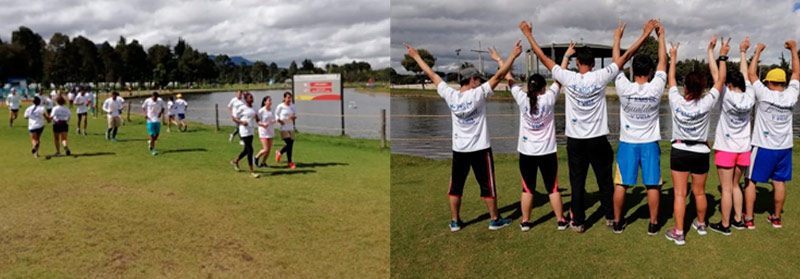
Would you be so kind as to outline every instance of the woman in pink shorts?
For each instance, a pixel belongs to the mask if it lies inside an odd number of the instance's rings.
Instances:
[[[709,224],[709,229],[724,235],[731,235],[730,226],[740,230],[745,228],[742,216],[743,195],[738,183],[744,171],[750,164],[750,133],[751,111],[755,103],[755,93],[748,79],[747,70],[746,50],[749,46],[749,36],[740,45],[740,53],[741,59],[740,72],[731,71],[726,75],[725,86],[720,99],[722,103],[719,120],[716,129],[714,145],[715,155],[715,162],[721,187],[721,222]],[[712,62],[711,73],[714,79],[718,79],[718,68]],[[709,54],[713,59],[713,50],[716,40],[715,35],[709,45]],[[734,214],[730,214],[733,206]]]

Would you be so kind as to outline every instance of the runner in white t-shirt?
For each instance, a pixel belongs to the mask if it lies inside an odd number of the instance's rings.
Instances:
[[[672,147],[670,159],[670,166],[674,192],[674,213],[676,226],[666,231],[666,238],[678,245],[685,245],[684,222],[686,207],[686,199],[689,176],[693,177],[691,187],[697,211],[697,219],[692,223],[692,227],[701,235],[707,234],[705,218],[707,206],[705,194],[705,182],[708,175],[709,166],[708,162],[710,150],[707,143],[708,128],[711,113],[715,106],[727,75],[726,61],[728,52],[730,48],[727,42],[723,41],[720,52],[720,61],[718,78],[714,82],[714,86],[703,96],[706,84],[705,76],[698,72],[690,72],[684,79],[684,96],[679,93],[675,76],[678,45],[674,45],[670,51],[671,58],[668,79],[670,108],[672,112]],[[710,63],[716,63],[713,59]]]
[[[636,185],[640,167],[642,174],[642,181],[646,189],[650,218],[648,228],[648,235],[656,235],[660,228],[658,221],[658,214],[660,199],[660,188],[662,183],[660,162],[661,158],[661,151],[658,142],[661,138],[659,118],[659,113],[661,98],[663,94],[667,77],[666,71],[667,59],[664,27],[659,24],[655,29],[658,37],[658,61],[656,66],[648,55],[638,55],[634,57],[631,66],[634,77],[634,82],[629,81],[624,73],[618,73],[615,82],[616,89],[620,102],[620,141],[617,148],[614,197],[614,218],[613,229],[614,233],[622,233],[626,225],[626,218],[622,215],[626,192],[630,186]],[[619,40],[615,40],[611,56],[616,60],[619,56]],[[623,31],[618,29],[618,34]]]
[[[177,127],[177,123],[175,120],[176,108],[174,104],[174,97],[170,95],[169,97],[169,101],[167,103],[167,113],[168,117],[167,124],[168,122],[167,132],[170,133],[171,131],[171,126],[174,122],[175,123]]]
[[[76,107],[77,121],[77,133],[85,135],[88,133],[86,131],[88,119],[87,115],[92,102],[91,97],[87,92],[85,88],[81,88],[78,94],[74,100],[74,104]],[[83,129],[80,128],[83,127]]]
[[[49,122],[50,118],[46,109],[42,104],[42,98],[39,96],[35,96],[33,100],[33,105],[28,107],[25,111],[23,116],[28,120],[28,128],[32,145],[32,153],[35,158],[39,157],[38,149],[39,149],[40,138],[44,128],[45,121]]]
[[[615,78],[620,69],[640,46],[659,23],[655,20],[651,20],[644,24],[642,35],[624,54],[604,69],[592,71],[595,59],[588,48],[580,48],[576,53],[578,72],[569,71],[558,66],[547,56],[534,39],[531,25],[524,21],[520,23],[520,28],[530,44],[533,51],[546,68],[551,71],[554,79],[563,85],[566,97],[565,109],[568,162],[572,195],[571,211],[572,217],[571,228],[578,233],[584,232],[585,211],[584,206],[585,180],[590,164],[595,172],[600,191],[601,209],[605,216],[607,227],[612,227],[614,215],[613,206],[613,183],[612,174],[613,150],[607,138],[608,130],[605,91],[606,85]],[[620,40],[625,26],[621,22],[614,37],[615,41]]]
[[[70,90],[67,95],[68,97],[69,104],[70,108],[72,108],[74,101],[75,96],[76,96],[74,88],[73,90]]]
[[[13,127],[13,123],[18,116],[18,112],[20,108],[21,95],[17,94],[16,89],[12,87],[9,94],[6,97],[6,104],[9,109],[9,128]]]
[[[536,187],[537,169],[541,171],[545,189],[556,217],[558,230],[565,230],[569,224],[563,215],[563,203],[557,188],[557,174],[558,168],[554,117],[555,113],[554,109],[560,90],[560,84],[556,82],[548,88],[545,78],[537,74],[528,77],[527,86],[527,92],[523,91],[522,87],[515,82],[510,70],[505,77],[520,111],[520,119],[518,143],[517,149],[520,154],[519,167],[523,187],[520,202],[522,213],[522,218],[520,225],[521,231],[528,231],[534,226],[530,219],[530,214],[533,207],[533,193]],[[571,42],[562,60],[562,68],[567,68],[569,61],[569,57],[575,53],[574,47],[575,43]],[[500,65],[504,63],[494,48],[489,49],[492,58]]]
[[[147,125],[149,137],[149,149],[153,155],[157,155],[158,153],[155,148],[155,141],[157,140],[160,133],[161,121],[166,106],[162,99],[157,96],[159,96],[158,92],[152,92],[151,98],[147,98],[142,105],[142,111],[147,120]]]
[[[753,212],[756,195],[756,183],[767,183],[771,178],[774,189],[774,211],[766,218],[774,228],[782,228],[781,213],[786,196],[785,191],[786,182],[791,180],[792,174],[792,158],[793,136],[792,126],[793,109],[797,101],[800,88],[800,62],[798,58],[796,42],[792,40],[785,42],[784,47],[789,50],[792,56],[792,73],[788,86],[785,86],[786,74],[781,68],[771,69],[764,80],[766,85],[759,80],[757,72],[758,68],[757,62],[765,45],[759,43],[748,71],[749,78],[753,83],[756,99],[756,112],[752,137],[751,164],[746,173],[746,177],[750,180],[745,190],[746,211],[745,224],[749,229],[754,229]]]
[[[259,167],[266,168],[267,166],[266,162],[270,154],[273,141],[275,128],[274,125],[277,122],[275,116],[271,110],[270,111],[272,102],[270,96],[265,96],[262,100],[261,107],[258,111],[258,132],[260,141],[262,145],[262,149],[255,155],[256,161],[262,160],[258,165]]]
[[[743,195],[739,185],[739,181],[746,167],[750,166],[750,131],[751,113],[755,98],[754,91],[747,77],[747,68],[746,51],[750,44],[748,36],[740,45],[740,72],[731,70],[728,72],[720,98],[720,114],[716,130],[713,148],[715,152],[714,157],[721,188],[721,199],[720,203],[721,221],[717,223],[710,223],[708,229],[726,235],[731,235],[730,227],[733,226],[738,229],[745,229],[742,218]],[[715,59],[713,52],[716,42],[716,35],[714,35],[709,44],[708,50],[709,62]],[[719,77],[716,63],[710,63],[710,73],[715,80]],[[731,208],[735,209],[732,216]]]
[[[107,114],[108,124],[108,129],[105,135],[106,140],[109,140],[116,143],[116,137],[118,129],[122,122],[120,113],[119,113],[123,106],[123,103],[117,91],[113,91],[111,94],[112,96],[104,101],[102,108]]]
[[[277,106],[274,114],[276,119],[280,124],[279,130],[280,130],[282,140],[285,142],[285,146],[280,150],[276,152],[276,162],[280,162],[283,154],[287,154],[288,167],[292,169],[297,168],[293,162],[293,145],[295,141],[294,122],[297,117],[295,108],[292,104],[292,94],[286,91],[283,95],[283,102]]]
[[[188,107],[188,103],[182,98],[182,94],[178,93],[174,104],[176,113],[177,123],[179,131],[185,132],[187,130],[187,126],[185,120]]]
[[[460,89],[456,90],[448,86],[427,64],[421,57],[416,49],[409,45],[404,43],[408,50],[408,54],[437,86],[437,92],[446,102],[451,111],[453,136],[452,141],[453,155],[450,186],[448,191],[451,214],[450,231],[457,231],[461,229],[462,223],[460,217],[461,198],[465,182],[471,167],[480,187],[481,196],[486,202],[491,219],[489,223],[489,230],[495,230],[510,225],[511,219],[501,218],[497,208],[497,193],[495,183],[493,158],[486,121],[486,99],[493,94],[493,90],[513,66],[513,62],[523,50],[518,40],[510,55],[494,76],[487,81],[482,76],[475,68],[467,68],[460,71]]]
[[[236,111],[233,112],[232,120],[239,125],[239,129],[238,129],[240,137],[244,143],[244,149],[240,153],[236,159],[230,161],[231,164],[238,173],[239,169],[238,164],[241,159],[246,157],[250,171],[250,175],[254,178],[258,178],[259,174],[255,173],[254,168],[253,149],[252,144],[258,120],[258,115],[256,111],[252,106],[253,100],[252,94],[248,93],[243,94],[244,105],[238,107]]]
[[[71,115],[69,108],[65,107],[66,100],[60,95],[56,97],[56,105],[53,110],[51,118],[54,123],[53,125],[54,141],[56,152],[53,156],[61,156],[60,149],[62,145],[67,156],[71,156],[71,152],[68,146],[67,136],[69,131],[68,126],[68,120],[70,119]]]
[[[243,91],[239,90],[237,90],[235,97],[230,100],[227,106],[230,115],[233,116],[233,114],[242,104],[243,106],[242,97]],[[236,125],[234,130],[233,132],[229,134],[229,142],[232,142],[233,138],[239,133],[238,129],[238,125]],[[241,145],[241,140],[240,143]]]

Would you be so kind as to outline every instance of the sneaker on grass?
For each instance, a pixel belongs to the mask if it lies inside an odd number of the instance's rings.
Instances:
[[[452,221],[452,219],[449,226],[451,231],[451,232],[455,232],[461,230],[462,223],[461,220],[456,221]]]
[[[696,230],[699,235],[706,235],[707,233],[706,227],[707,227],[705,223],[701,223],[697,220],[695,220],[692,224],[692,228]]]
[[[767,217],[767,221],[771,223],[774,228],[782,228],[781,218],[770,215]]]
[[[240,170],[240,169],[237,162],[236,162],[232,160],[231,159],[230,163],[233,167],[236,172],[239,172]]]
[[[569,222],[566,222],[568,221],[562,219],[562,220],[557,221],[557,228],[559,231],[563,231],[564,230],[568,227],[569,227]]]
[[[742,220],[736,221],[732,215],[730,222],[731,227],[732,227],[738,230],[743,230],[747,228],[747,227],[745,224],[744,220]]]
[[[489,225],[489,230],[498,230],[511,224],[511,219],[499,218],[495,220],[490,220]]]
[[[520,223],[520,227],[521,231],[525,232],[529,231],[533,227],[533,223],[529,222],[525,221],[527,222],[522,222]]]
[[[726,236],[731,235],[730,225],[729,227],[724,227],[720,221],[719,223],[715,223],[709,224],[708,228],[712,231],[719,233]]]
[[[743,219],[744,224],[746,228],[750,230],[754,230],[755,228],[754,219],[751,217],[749,218],[745,216]]]
[[[677,245],[681,246],[685,245],[685,235],[677,233],[676,229],[672,228],[671,229],[667,231],[665,235],[668,240],[672,241]]]
[[[658,232],[660,228],[661,227],[657,224],[649,223],[648,228],[648,235],[656,235]]]
[[[614,222],[613,225],[613,231],[615,234],[619,234],[623,233],[624,229],[626,224],[624,218],[623,220],[622,218],[620,222]]]

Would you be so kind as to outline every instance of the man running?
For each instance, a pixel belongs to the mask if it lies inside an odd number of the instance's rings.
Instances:
[[[113,91],[111,97],[105,100],[102,106],[103,111],[107,112],[108,124],[108,129],[105,135],[105,139],[116,143],[116,137],[118,129],[122,122],[121,117],[119,113],[122,109],[123,103],[117,91]]]
[[[86,135],[87,124],[88,120],[87,115],[88,115],[89,107],[91,104],[91,98],[87,93],[85,88],[81,88],[77,94],[74,99],[74,103],[76,107],[77,121],[77,134],[81,134]],[[83,127],[83,129],[80,128]]]
[[[242,93],[244,93],[240,90],[237,90],[236,94],[234,98],[232,98],[227,106],[229,113],[231,117],[235,116],[233,114],[240,106],[244,105],[243,101],[242,100]],[[233,132],[229,135],[229,142],[232,142],[233,138],[238,134],[239,134],[239,129],[238,131],[239,126],[237,122]],[[244,144],[243,143],[240,139],[240,144]]]
[[[16,89],[12,87],[9,94],[6,98],[6,104],[9,109],[9,127],[11,128],[13,127],[13,123],[18,116],[18,113],[20,108],[20,104],[21,96],[16,93]]]
[[[613,203],[613,184],[612,175],[613,150],[607,139],[608,130],[605,91],[606,85],[616,77],[618,72],[649,35],[657,25],[657,20],[651,20],[644,24],[642,35],[624,54],[604,69],[593,71],[595,58],[587,48],[579,49],[576,54],[578,73],[563,69],[552,61],[539,46],[532,35],[532,26],[524,21],[520,23],[520,29],[529,41],[531,48],[547,69],[551,71],[554,79],[563,85],[566,95],[566,129],[568,162],[572,199],[571,209],[573,230],[580,233],[585,232],[584,223],[585,219],[584,204],[585,181],[589,165],[593,168],[601,196],[601,209],[604,213],[607,227],[612,227],[614,218]]]
[[[494,230],[500,229],[509,225],[512,220],[501,217],[497,208],[497,194],[494,173],[494,165],[486,117],[486,99],[493,94],[493,90],[513,66],[513,61],[522,53],[521,41],[517,41],[511,54],[497,72],[487,82],[475,68],[467,68],[460,71],[460,89],[456,90],[448,86],[426,63],[421,57],[416,49],[409,45],[404,43],[408,50],[408,55],[415,60],[420,67],[437,86],[437,92],[446,102],[451,111],[453,136],[452,141],[453,154],[450,185],[448,192],[451,213],[450,230],[454,232],[460,230],[463,224],[460,217],[461,198],[465,182],[471,167],[480,187],[481,196],[487,205],[490,216],[489,229]]]
[[[149,149],[153,155],[157,155],[158,153],[155,148],[155,141],[157,140],[160,133],[161,123],[161,119],[165,110],[165,104],[162,99],[157,96],[159,96],[158,92],[153,92],[151,98],[146,99],[142,105],[142,111],[147,120],[147,125],[149,136]]]
[[[179,131],[184,132],[188,129],[185,121],[186,116],[186,112],[188,108],[188,103],[182,98],[182,94],[178,93],[176,96],[178,98],[174,102],[175,109],[177,121],[176,123]]]

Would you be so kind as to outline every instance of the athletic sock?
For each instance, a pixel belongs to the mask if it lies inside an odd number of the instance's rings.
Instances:
[[[527,223],[530,221],[528,220],[523,219],[522,222],[523,223]]]
[[[678,235],[683,235],[683,230],[677,230],[676,228],[675,233]]]

